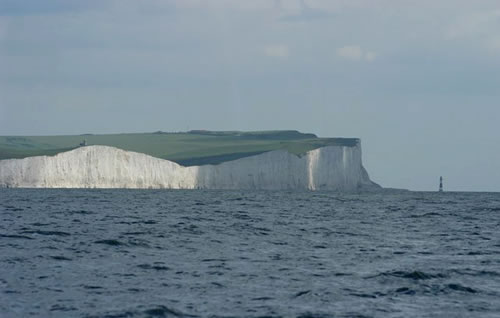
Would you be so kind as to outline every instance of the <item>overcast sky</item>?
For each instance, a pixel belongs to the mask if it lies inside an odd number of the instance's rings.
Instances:
[[[439,176],[444,175],[446,188],[450,190],[500,191],[500,1],[496,0],[376,0],[140,0],[0,0],[0,135],[36,135],[168,131],[184,131],[190,129],[235,130],[294,129],[326,137],[343,136],[361,138],[365,165],[373,180],[387,187],[399,187],[417,190],[436,190]]]

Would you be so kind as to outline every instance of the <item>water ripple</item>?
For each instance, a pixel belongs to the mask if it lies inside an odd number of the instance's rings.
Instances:
[[[500,212],[500,194],[456,193],[343,194],[327,192],[266,191],[192,191],[0,189],[0,317],[285,317],[493,317],[500,312]]]

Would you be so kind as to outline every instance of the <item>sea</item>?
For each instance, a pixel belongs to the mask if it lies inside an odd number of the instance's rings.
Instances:
[[[458,193],[400,192],[349,194],[325,192],[264,191],[22,189],[0,189],[0,317],[274,317],[500,317],[500,193]]]

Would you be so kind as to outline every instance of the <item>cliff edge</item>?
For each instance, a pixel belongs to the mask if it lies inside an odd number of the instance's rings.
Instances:
[[[284,150],[276,150],[214,165],[206,165],[185,167],[171,161],[157,158],[148,155],[106,146],[88,146],[50,156],[41,156],[18,159],[0,160],[0,187],[45,188],[140,188],[163,189],[255,189],[278,190],[286,189],[301,190],[367,191],[379,189],[378,185],[371,181],[361,162],[361,145],[352,147],[340,146],[328,146],[309,151],[302,155],[296,155]]]

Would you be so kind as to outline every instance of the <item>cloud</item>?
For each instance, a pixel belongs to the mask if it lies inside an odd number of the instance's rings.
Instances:
[[[81,1],[77,0],[47,0],[43,1],[33,0],[0,0],[0,16],[15,16],[30,15],[53,14],[68,12],[75,12],[93,9],[103,8],[106,1],[90,0]]]
[[[252,11],[257,10],[268,9],[273,7],[273,3],[268,0],[237,1],[233,0],[209,0],[211,1],[203,0],[168,0],[168,2],[173,4],[179,8],[202,8],[206,9],[210,8],[217,9],[233,9],[247,11]],[[154,0],[161,3],[167,2],[166,0]]]
[[[264,50],[264,54],[270,57],[283,58],[287,58],[289,55],[289,50],[288,46],[282,44],[279,44],[275,45],[270,45],[265,47]]]
[[[489,39],[487,43],[488,48],[489,48],[494,51],[500,51],[500,37],[493,37]]]
[[[486,36],[492,33],[496,34],[499,26],[500,26],[500,10],[494,10],[492,11],[484,11],[469,13],[460,16],[451,24],[447,26],[444,32],[446,37],[449,39],[454,39],[468,37]]]
[[[359,61],[364,60],[370,62],[374,60],[377,56],[375,52],[371,51],[364,51],[361,47],[357,46],[343,46],[345,47],[338,48],[337,51],[337,55],[340,57],[351,60]]]
[[[332,16],[327,10],[315,8],[310,7],[304,0],[300,0],[299,5],[300,3],[299,13],[286,15],[280,18],[281,21],[290,22],[310,21],[314,20],[330,18]],[[278,6],[280,3],[278,1]]]
[[[358,46],[344,46],[344,47],[337,49],[337,55],[341,57],[354,60],[358,60],[362,58],[363,54],[362,49]]]
[[[376,53],[374,52],[369,51],[367,52],[366,52],[364,56],[366,61],[371,61],[375,60],[376,57]]]
[[[500,27],[500,10],[485,10],[483,11],[478,11],[462,15],[455,19],[455,21],[447,26],[444,30],[444,35],[447,40],[466,42],[477,42],[476,45],[484,49],[489,50],[496,51],[500,50],[500,39],[498,36],[498,30]]]

